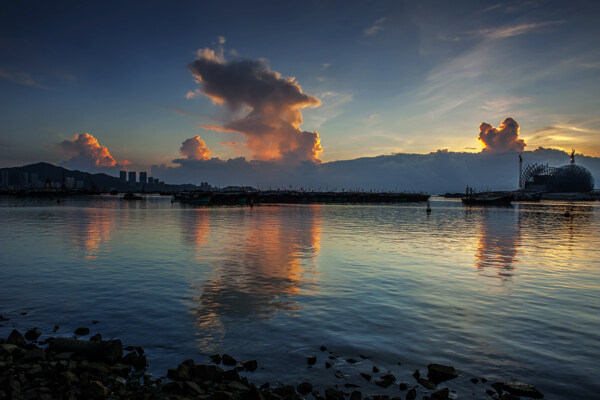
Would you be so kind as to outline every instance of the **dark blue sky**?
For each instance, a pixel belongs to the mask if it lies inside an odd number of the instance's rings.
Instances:
[[[118,160],[129,160],[137,170],[179,158],[179,148],[184,140],[199,135],[216,157],[252,156],[245,144],[248,137],[240,133],[205,130],[200,125],[225,125],[232,117],[228,109],[203,96],[186,99],[187,93],[201,88],[187,68],[201,48],[219,49],[219,36],[224,37],[224,58],[228,61],[265,59],[270,69],[286,77],[294,77],[304,92],[321,100],[320,107],[302,109],[303,131],[319,131],[324,161],[398,152],[428,153],[444,147],[454,151],[479,151],[478,126],[484,121],[496,126],[510,115],[521,125],[520,135],[531,149],[541,146],[568,149],[574,146],[586,154],[600,156],[600,61],[599,3],[586,1],[493,2],[489,1],[367,1],[363,2],[287,1],[268,2],[202,1],[189,2],[155,1],[133,2],[21,1],[4,4],[0,19],[0,167],[38,161],[60,162],[70,157],[60,143],[82,133],[90,133]]]

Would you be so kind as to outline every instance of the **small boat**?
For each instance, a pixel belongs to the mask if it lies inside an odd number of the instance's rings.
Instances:
[[[483,192],[474,192],[472,188],[467,187],[467,190],[465,195],[462,199],[463,204],[470,205],[510,205],[514,197],[512,193],[508,192],[495,192],[491,191]]]
[[[134,193],[127,193],[121,198],[124,200],[142,200],[143,198],[143,197]]]

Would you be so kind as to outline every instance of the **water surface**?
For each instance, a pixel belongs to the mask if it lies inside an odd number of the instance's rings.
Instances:
[[[447,383],[464,397],[481,397],[487,387],[470,383],[469,378],[517,379],[534,384],[551,399],[592,398],[600,389],[596,378],[600,339],[600,207],[599,203],[524,203],[504,208],[464,207],[459,201],[432,198],[432,213],[427,215],[423,204],[385,205],[304,205],[195,208],[171,203],[169,198],[154,196],[141,201],[123,201],[113,195],[62,200],[0,198],[0,313],[10,320],[0,323],[0,335],[6,337],[13,327],[23,331],[37,325],[47,337],[58,323],[58,335],[69,336],[79,325],[145,348],[153,374],[159,375],[188,357],[204,363],[210,354],[226,352],[240,359],[258,359],[260,368],[250,376],[257,383],[276,380],[296,384],[306,379],[321,386],[346,382],[333,376],[336,370],[348,374],[347,381],[359,381],[365,394],[383,390],[361,379],[358,372],[370,372],[373,364],[412,384],[411,372],[432,362],[450,363],[462,371],[462,377]],[[323,367],[329,353],[318,351],[322,344],[339,357],[330,370]],[[307,368],[305,358],[314,354],[320,358],[315,368]],[[382,392],[398,395],[397,386]],[[349,364],[346,357],[361,361]]]

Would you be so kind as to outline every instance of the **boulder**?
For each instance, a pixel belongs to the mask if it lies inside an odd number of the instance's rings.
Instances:
[[[222,360],[222,359],[220,354],[215,354],[211,356],[210,357],[211,361],[216,364],[220,364]]]
[[[366,373],[360,373],[360,374],[365,380],[370,381],[371,379],[371,375],[370,375]]]
[[[430,397],[433,399],[438,400],[444,400],[448,399],[449,393],[449,389],[446,387],[442,388],[441,388],[431,393]]]
[[[359,391],[353,391],[350,396],[350,400],[362,400],[362,393]]]
[[[90,332],[89,328],[85,327],[78,327],[74,332],[75,335],[80,336],[88,335]]]
[[[511,381],[507,382],[503,382],[500,387],[512,395],[517,396],[523,396],[537,399],[545,397],[544,395],[532,385],[517,381]]]
[[[227,354],[223,354],[222,359],[223,364],[228,366],[232,366],[236,365],[237,362],[236,359],[231,356]]]
[[[258,366],[257,362],[258,361],[254,360],[243,361],[242,365],[244,369],[244,370],[251,371],[251,372],[256,370]]]
[[[25,339],[21,333],[16,330],[13,330],[10,334],[6,340],[7,345],[8,344],[12,344],[18,346],[24,346],[26,343]]]
[[[72,353],[79,356],[100,361],[104,361],[113,364],[121,360],[123,348],[120,340],[115,340],[92,342],[84,340],[62,338],[58,338],[49,343],[49,349],[56,353]]]
[[[415,400],[417,395],[416,390],[413,386],[407,393],[406,396],[406,400]]]
[[[307,364],[311,366],[315,364],[317,360],[317,357],[315,356],[311,356],[307,357]]]
[[[296,389],[300,394],[304,395],[309,393],[312,392],[313,388],[312,384],[308,382],[303,382],[299,384]]]
[[[344,400],[344,393],[341,391],[331,388],[329,388],[325,390],[325,396],[326,400]]]
[[[454,367],[445,365],[432,363],[427,366],[428,372],[428,376],[431,381],[437,384],[438,383],[458,377],[458,372]]]
[[[36,327],[26,332],[24,338],[28,341],[34,341],[38,339],[41,334],[41,331]]]

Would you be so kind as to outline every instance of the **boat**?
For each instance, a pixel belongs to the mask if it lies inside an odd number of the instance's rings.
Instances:
[[[467,187],[467,190],[464,197],[462,197],[463,204],[468,205],[510,205],[514,197],[514,195],[510,192],[496,192],[492,191],[480,192],[474,192],[472,188]]]
[[[134,193],[126,193],[122,198],[122,200],[142,200],[143,198],[143,197]]]
[[[212,192],[198,191],[187,191],[174,194],[172,201],[178,201],[185,204],[198,205],[209,205],[211,201]]]

